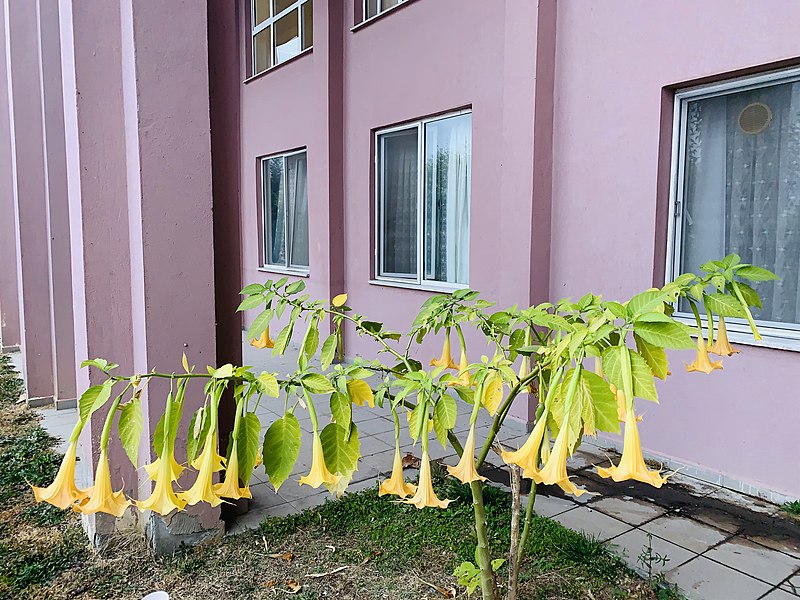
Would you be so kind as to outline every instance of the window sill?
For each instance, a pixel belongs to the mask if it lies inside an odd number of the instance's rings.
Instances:
[[[356,32],[381,19],[414,2],[414,0],[403,0],[403,1],[385,10],[374,16],[364,20],[354,26],[349,30],[352,32]]]
[[[248,84],[277,70],[300,59],[300,58],[309,54],[313,51],[313,46],[302,51],[298,54],[259,73],[251,76],[247,78],[242,82],[244,85]]]
[[[285,268],[274,266],[261,266],[257,268],[259,272],[285,275],[306,278],[310,278],[310,271],[308,270]]]
[[[749,326],[744,320],[740,321],[726,318],[726,325],[728,337],[731,343],[735,344],[779,350],[800,352],[800,330],[781,329],[764,325],[758,327],[762,339],[758,341],[754,340]],[[696,322],[693,316],[681,313],[676,313],[673,318],[695,328]],[[707,327],[707,319],[702,315],[701,320],[704,326]]]
[[[373,285],[387,287],[399,288],[417,291],[430,292],[449,294],[461,289],[468,289],[469,285],[457,284],[450,284],[430,282],[424,282],[420,284],[393,280],[377,279],[371,279],[368,284]]]

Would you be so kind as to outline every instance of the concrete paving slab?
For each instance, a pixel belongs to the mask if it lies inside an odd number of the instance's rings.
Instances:
[[[552,518],[569,510],[575,509],[578,505],[570,500],[559,497],[541,494],[537,494],[534,505],[534,511],[540,516]],[[527,502],[527,496],[522,496],[522,506],[526,506]]]
[[[766,582],[776,585],[800,569],[800,559],[761,546],[740,537],[736,537],[706,552],[704,556]]]
[[[666,581],[677,586],[690,600],[755,600],[771,590],[772,586],[742,573],[701,556],[683,565],[666,572],[664,576]]]
[[[781,589],[776,589],[769,593],[765,596],[762,596],[763,600],[797,600],[798,596],[785,591]]]
[[[633,497],[624,496],[618,497],[602,498],[594,501],[591,506],[594,509],[632,525],[638,526],[647,521],[650,521],[664,514],[667,511],[661,507]]]
[[[797,573],[780,584],[779,588],[782,590],[800,597],[800,573]]]
[[[727,538],[728,534],[712,527],[686,518],[669,514],[642,525],[641,529],[645,531],[696,553],[701,553],[707,550],[712,546],[721,542]]]
[[[628,566],[642,576],[648,577],[648,562],[645,554],[649,549],[651,558],[650,565],[653,576],[669,571],[697,557],[697,554],[655,536],[650,536],[640,529],[635,529],[607,541],[605,545],[625,561]]]
[[[590,537],[602,541],[616,537],[631,530],[632,526],[617,519],[585,506],[580,506],[572,510],[556,515],[554,520],[575,531],[581,532]]]

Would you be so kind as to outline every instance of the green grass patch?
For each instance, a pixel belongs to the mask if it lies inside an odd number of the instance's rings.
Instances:
[[[796,517],[800,517],[800,500],[790,501],[786,503],[782,506],[782,510],[788,514]]]

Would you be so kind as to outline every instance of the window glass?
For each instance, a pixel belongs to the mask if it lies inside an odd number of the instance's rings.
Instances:
[[[303,31],[303,40],[302,49],[304,50],[310,48],[313,44],[313,5],[310,1],[302,5]]]
[[[313,46],[313,0],[252,0],[253,21],[252,30],[252,68],[254,76],[282,62],[286,61]]]
[[[287,157],[286,164],[288,200],[288,213],[290,217],[289,227],[290,237],[290,266],[303,267],[308,267],[309,263],[308,257],[309,251],[308,222],[307,169],[307,159],[305,153]]]
[[[430,280],[465,284],[468,280],[469,264],[470,185],[471,177],[471,114],[467,114],[430,122],[425,125],[425,226],[424,230],[425,278]]]
[[[379,8],[380,0],[366,0],[365,5],[365,18],[370,18],[376,16],[379,12]]]
[[[254,0],[254,26],[258,25],[271,16],[270,4],[270,0]]]
[[[297,55],[301,50],[298,15],[298,10],[293,10],[283,17],[277,20],[275,26],[275,57],[276,63],[281,63]]]
[[[276,15],[282,12],[290,7],[297,2],[294,0],[274,0],[275,6],[275,13]]]
[[[697,272],[701,263],[731,253],[737,253],[742,260],[774,271],[782,279],[754,284],[763,300],[763,308],[754,311],[754,316],[762,321],[797,324],[800,320],[800,136],[800,82],[785,82],[703,98],[686,100],[686,115],[682,130],[683,156],[682,206],[678,220],[680,240],[676,265],[681,271]]]
[[[264,206],[264,262],[265,266],[289,267],[307,270],[309,263],[308,210],[307,175],[307,157],[305,152],[262,159]]]
[[[285,206],[283,157],[278,157],[264,161],[266,169],[265,179],[267,183],[266,192],[266,204],[265,208],[266,216],[265,230],[266,234],[265,247],[265,263],[273,265],[285,265],[285,225],[286,213]]]
[[[270,29],[268,26],[254,36],[254,73],[257,74],[271,67],[270,38]]]
[[[381,138],[381,157],[382,171],[380,181],[382,204],[380,208],[382,257],[381,274],[386,276],[416,279],[417,272],[417,228],[418,194],[418,127],[413,129],[384,134]]]

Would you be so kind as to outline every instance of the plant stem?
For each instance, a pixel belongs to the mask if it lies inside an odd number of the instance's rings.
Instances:
[[[519,551],[520,534],[519,530],[520,512],[520,495],[521,485],[520,468],[516,465],[509,465],[512,503],[511,514],[511,526],[509,550],[509,564],[508,589],[506,600],[516,600],[517,596],[517,592],[519,569],[519,565],[521,557]]]
[[[530,527],[537,490],[537,485],[535,481],[531,480],[531,487],[528,498],[523,529],[520,539],[518,554],[518,561],[520,564],[523,558],[524,558],[525,550],[530,531]]]
[[[473,500],[473,506],[475,518],[475,526],[477,538],[477,550],[476,554],[480,571],[481,588],[483,600],[498,600],[498,594],[495,573],[492,567],[486,519],[484,509],[484,503],[482,491],[482,482],[473,480],[470,484]]]

